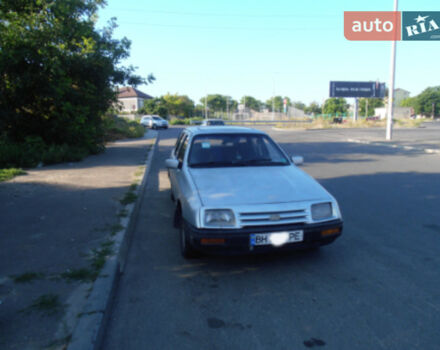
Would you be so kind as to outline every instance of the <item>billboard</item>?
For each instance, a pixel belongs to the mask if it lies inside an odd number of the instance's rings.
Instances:
[[[358,97],[367,98],[385,98],[385,83],[375,82],[361,82],[339,81],[330,81],[330,97],[349,97],[360,98]]]

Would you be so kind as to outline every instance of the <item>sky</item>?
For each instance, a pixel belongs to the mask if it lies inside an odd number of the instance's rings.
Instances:
[[[102,28],[110,18],[116,17],[118,26],[114,33],[115,38],[127,37],[132,43],[129,57],[123,64],[137,67],[136,73],[144,77],[151,73],[157,78],[154,83],[137,87],[142,91],[152,96],[160,96],[167,93],[187,95],[197,103],[206,94],[217,94],[227,95],[237,100],[246,95],[265,101],[275,95],[287,96],[294,101],[322,103],[329,96],[329,84],[330,80],[351,81],[380,81],[388,84],[390,77],[391,42],[348,41],[344,36],[344,11],[393,11],[394,0],[331,0],[311,0],[305,1],[283,0],[184,0],[143,1],[139,0],[107,0],[107,6],[99,11],[98,28]],[[427,87],[440,85],[440,41],[398,41],[397,46],[396,73],[396,87],[410,91],[412,97],[417,95]],[[399,0],[399,11],[440,11],[439,0]]]

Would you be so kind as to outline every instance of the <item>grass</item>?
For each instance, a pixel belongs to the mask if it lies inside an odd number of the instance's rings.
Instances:
[[[67,280],[72,281],[92,282],[96,279],[99,273],[99,270],[98,272],[90,268],[81,268],[77,269],[74,269],[70,270],[70,269],[61,274],[61,277]]]
[[[125,118],[121,118],[115,115],[107,115],[103,117],[103,122],[105,133],[105,141],[114,141],[119,139],[134,138],[138,138],[142,137],[145,133],[145,129],[139,122],[131,120]]]
[[[113,236],[124,228],[121,224],[116,224],[111,227],[111,235]],[[126,216],[128,215],[126,211],[124,212],[126,212]]]
[[[7,168],[5,169],[0,169],[0,182],[6,181],[11,179],[15,177],[15,176],[24,175],[27,173],[21,169],[17,168]]]
[[[128,191],[120,201],[121,204],[124,205],[126,205],[135,202],[137,198],[137,195],[131,191]]]
[[[72,336],[71,334],[68,335],[60,339],[57,339],[49,343],[45,348],[45,350],[49,350],[66,349],[71,340]]]
[[[134,176],[136,177],[140,177],[139,176],[143,175],[144,171],[146,167],[144,166],[141,166],[137,168],[139,169],[135,172]]]
[[[35,281],[33,280],[44,278],[44,275],[40,273],[32,272],[27,272],[20,275],[12,276],[13,281],[16,283],[29,283]]]
[[[91,262],[89,267],[69,270],[66,271],[59,276],[69,281],[91,282],[95,281],[104,265],[106,261],[107,257],[113,254],[113,249],[114,242],[109,240],[102,243],[100,247],[92,250],[92,255],[90,259]]]
[[[116,215],[120,218],[127,217],[128,215],[128,211],[125,209],[123,209]]]
[[[45,294],[35,299],[31,305],[25,309],[21,310],[21,312],[26,312],[37,311],[49,315],[53,314],[61,310],[62,308],[58,295],[52,294]]]
[[[111,255],[113,253],[113,249],[112,249],[114,242],[112,241],[107,241],[103,243],[102,243],[100,248],[98,249],[94,249],[93,251],[92,264],[91,263],[92,267],[95,271],[100,271],[104,265],[107,257]]]

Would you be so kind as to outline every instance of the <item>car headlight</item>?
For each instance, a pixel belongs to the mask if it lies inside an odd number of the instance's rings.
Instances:
[[[320,203],[318,204],[313,204],[311,207],[312,219],[315,220],[321,220],[325,219],[330,218],[333,216],[332,204],[330,203]]]
[[[226,227],[235,226],[235,217],[233,211],[229,209],[210,209],[205,211],[204,220],[204,225],[207,226],[215,226]]]

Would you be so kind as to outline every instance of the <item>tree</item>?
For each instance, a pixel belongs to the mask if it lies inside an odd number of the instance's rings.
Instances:
[[[154,115],[158,115],[164,118],[166,118],[167,117],[169,113],[164,101],[162,98],[155,98],[151,99],[145,100],[143,107],[139,109],[137,113],[141,115],[145,114]]]
[[[283,98],[282,96],[276,96],[266,101],[266,105],[271,113],[273,108],[275,109],[275,112],[282,112],[284,107],[284,100],[285,98],[287,102],[287,106],[290,106],[291,104],[290,98],[286,97]]]
[[[429,87],[425,89],[422,93],[415,97],[414,109],[416,114],[420,114],[426,117],[432,116],[433,112],[435,117],[440,114],[440,85],[435,87]]]
[[[323,108],[323,113],[326,114],[339,114],[346,113],[348,109],[348,105],[349,106],[344,98],[330,98],[325,101]]]
[[[261,108],[264,104],[262,102],[251,96],[243,96],[240,101],[241,104],[245,104],[245,106],[255,111],[260,111]]]
[[[298,109],[305,111],[306,107],[306,105],[300,101],[294,101],[293,103],[292,101],[292,106]]]
[[[220,94],[211,94],[206,97],[209,112],[221,112],[226,111],[227,101],[227,97]],[[201,104],[205,107],[205,97],[204,97],[200,99]]]
[[[322,109],[317,102],[314,101],[309,104],[310,105],[306,107],[305,111],[307,114],[311,114],[315,115],[320,114],[322,113]]]
[[[129,56],[130,41],[125,38],[118,40],[111,38],[116,25],[113,19],[102,32],[94,28],[98,9],[105,4],[103,0],[20,0],[1,0],[0,8],[0,137],[12,143],[23,143],[30,137],[37,137],[46,145],[67,145],[93,152],[104,146],[102,116],[116,100],[116,85],[123,84],[134,85],[147,82],[140,77],[133,74],[135,68],[120,66],[121,61]],[[148,82],[154,81],[154,77],[149,75]]]
[[[187,118],[192,117],[194,113],[194,103],[188,96],[184,95],[170,94],[169,93],[161,97],[164,103],[164,105],[168,111],[170,115],[177,116],[183,116]]]
[[[373,116],[375,113],[375,108],[383,107],[384,103],[383,99],[379,98],[363,98],[359,99],[359,112],[360,116],[365,116],[367,111],[367,100],[368,102],[368,116]]]
[[[416,104],[417,100],[416,97],[409,97],[405,99],[403,99],[400,103],[400,107],[410,107],[414,108]]]

